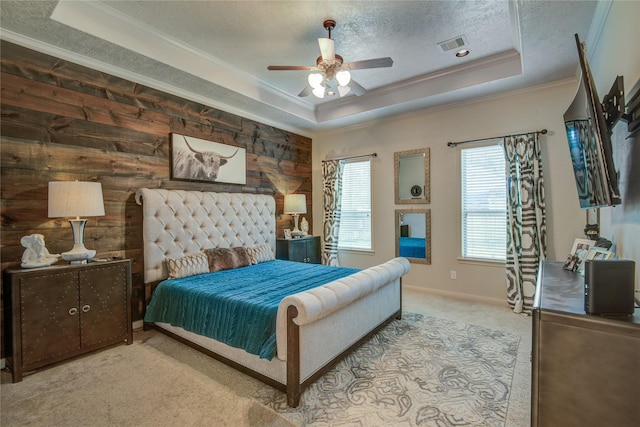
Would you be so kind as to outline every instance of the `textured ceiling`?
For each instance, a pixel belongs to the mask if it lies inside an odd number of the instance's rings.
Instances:
[[[323,1],[94,1],[90,2],[16,1],[1,0],[0,5],[0,34],[3,39],[225,110],[307,135],[319,130],[354,124],[416,109],[432,107],[573,77],[579,64],[573,33],[589,43],[594,37],[592,26],[607,9],[595,1],[369,1],[365,2]],[[328,36],[321,23],[328,18],[336,19],[337,25],[332,33],[337,52],[348,62],[388,56],[394,60],[393,67],[352,71],[352,77],[368,91],[360,96],[315,98],[297,96],[306,85],[307,71],[267,71],[267,65],[314,65],[319,52],[317,38]],[[472,54],[464,58],[455,58],[454,51],[442,52],[437,43],[463,35]]]

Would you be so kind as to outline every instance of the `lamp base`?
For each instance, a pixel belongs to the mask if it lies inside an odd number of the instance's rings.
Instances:
[[[294,228],[291,232],[292,237],[296,237],[297,238],[301,237],[304,233],[299,229],[298,224],[299,216],[298,212],[293,214],[294,218]]]
[[[96,250],[89,250],[85,248],[83,244],[79,244],[81,245],[76,245],[69,251],[61,254],[64,260],[70,261],[70,264],[86,264],[88,260],[93,258],[96,254]]]
[[[86,264],[88,260],[92,258],[96,255],[96,251],[86,249],[83,242],[86,219],[75,219],[69,221],[71,225],[74,237],[74,247],[69,251],[61,254],[64,260],[70,261],[70,264]]]

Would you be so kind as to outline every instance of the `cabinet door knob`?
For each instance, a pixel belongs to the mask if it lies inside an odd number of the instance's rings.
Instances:
[[[82,312],[85,313],[86,313],[90,310],[90,306],[88,305],[84,305],[82,308]]]
[[[70,315],[74,315],[78,313],[78,309],[74,307],[70,308],[68,312]]]

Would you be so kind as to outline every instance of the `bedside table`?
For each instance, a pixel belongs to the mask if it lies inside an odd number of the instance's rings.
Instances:
[[[5,331],[6,337],[6,363],[11,369],[13,382],[21,382],[23,373],[82,354],[121,342],[132,343],[133,339],[130,304],[131,292],[131,260],[119,260],[117,261],[93,262],[80,265],[61,264],[43,268],[29,269],[11,269],[4,272]]]
[[[287,239],[276,239],[276,259],[316,264],[321,264],[320,245],[320,236],[307,236],[307,237]]]

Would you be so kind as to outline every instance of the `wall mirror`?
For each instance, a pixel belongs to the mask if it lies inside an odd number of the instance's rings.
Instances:
[[[406,204],[417,203],[426,204],[430,203],[430,168],[429,149],[425,148],[394,153],[395,204]]]
[[[396,239],[395,237],[396,252],[396,256],[406,257],[410,262],[426,264],[431,264],[431,232],[430,209],[412,209],[410,210],[396,210],[395,221]]]

